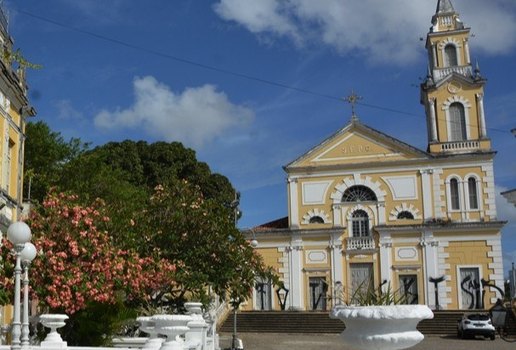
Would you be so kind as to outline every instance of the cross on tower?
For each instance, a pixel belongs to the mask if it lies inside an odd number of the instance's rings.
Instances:
[[[344,98],[345,101],[351,104],[352,110],[352,120],[356,120],[358,119],[355,113],[355,106],[358,102],[359,101],[363,99],[363,98],[355,93],[353,89],[350,95]]]

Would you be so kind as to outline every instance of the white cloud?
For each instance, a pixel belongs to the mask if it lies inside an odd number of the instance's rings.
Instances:
[[[373,62],[389,62],[400,64],[414,61],[423,45],[418,41],[419,37],[424,37],[428,31],[437,1],[419,0],[316,0],[220,0],[214,6],[215,12],[224,20],[237,22],[253,33],[275,37],[286,37],[293,40],[298,45],[309,45],[315,43],[322,43],[337,50],[344,55],[350,54],[364,57]],[[467,26],[472,27],[476,35],[472,44],[489,54],[498,54],[508,52],[516,47],[516,38],[513,34],[516,30],[516,6],[512,0],[470,0],[453,5]]]
[[[81,112],[74,108],[71,101],[67,99],[63,100],[60,100],[55,103],[55,107],[57,108],[57,115],[58,119],[63,120],[81,120],[83,119],[83,115]]]
[[[176,94],[167,86],[159,82],[153,77],[134,78],[134,87],[135,101],[131,107],[113,111],[103,110],[95,116],[95,125],[100,129],[142,128],[149,134],[157,138],[167,141],[180,141],[190,146],[199,147],[222,135],[230,128],[247,125],[254,117],[253,111],[246,107],[233,104],[229,100],[226,94],[217,90],[215,86],[209,84],[199,87],[185,89],[181,94]]]
[[[506,198],[500,194],[510,189],[507,188],[496,186],[496,202],[498,219],[506,221],[509,221],[509,225],[516,225],[516,206],[513,204],[508,202]]]
[[[213,6],[215,10],[224,20],[234,20],[241,23],[250,31],[254,33],[269,32],[273,32],[279,35],[285,35],[290,37],[296,41],[301,40],[299,39],[296,26],[288,20],[288,7],[284,6],[285,4],[276,0],[245,1],[239,0],[225,0]]]
[[[122,14],[124,14],[123,7],[125,5],[123,0],[110,0],[108,7],[105,2],[100,2],[96,0],[84,0],[78,1],[60,0],[61,4],[69,7],[73,10],[74,14],[80,14],[86,18],[90,19],[89,25],[100,25],[113,24],[117,22],[122,18]]]

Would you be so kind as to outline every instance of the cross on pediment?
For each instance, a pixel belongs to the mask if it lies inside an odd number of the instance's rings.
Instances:
[[[355,112],[355,107],[358,102],[359,101],[363,99],[363,98],[355,93],[353,89],[351,93],[351,94],[343,99],[347,102],[350,104],[351,104],[352,112],[352,120],[356,120],[358,119]]]

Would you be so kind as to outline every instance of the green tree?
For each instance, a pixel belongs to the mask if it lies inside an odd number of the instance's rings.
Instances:
[[[268,277],[276,281],[274,272],[267,267],[234,224],[234,211],[213,199],[205,199],[200,187],[185,180],[180,180],[165,186],[158,185],[146,208],[141,212],[137,224],[141,233],[140,254],[145,255],[157,252],[159,256],[172,262],[178,267],[176,278],[177,282],[176,288],[168,291],[169,304],[173,307],[180,307],[187,296],[206,302],[210,299],[207,291],[211,290],[221,297],[230,297],[241,302],[248,298],[253,288],[256,276]]]
[[[46,123],[39,121],[35,123],[28,123],[26,126],[26,133],[24,165],[25,172],[24,185],[24,192],[26,197],[36,201],[41,202],[47,193],[50,187],[58,185],[63,167],[70,161],[76,158],[88,148],[88,144],[83,142],[77,138],[72,138],[66,142],[60,133],[52,131]]]
[[[257,275],[276,279],[274,272],[266,267],[235,225],[235,214],[228,205],[234,198],[235,190],[227,178],[220,174],[212,173],[208,165],[197,160],[195,152],[179,143],[133,141],[113,142],[88,150],[81,141],[75,139],[65,142],[59,133],[54,133],[43,123],[37,124],[33,128],[32,137],[27,140],[27,146],[32,148],[27,155],[30,159],[31,168],[44,175],[39,183],[40,193],[46,193],[53,185],[61,191],[71,191],[79,195],[81,205],[86,205],[101,197],[105,204],[104,210],[111,220],[103,225],[111,234],[112,243],[119,249],[137,251],[140,256],[169,261],[177,266],[176,284],[161,287],[152,302],[155,306],[164,301],[174,308],[180,307],[187,297],[207,302],[210,290],[220,296],[230,298],[235,307],[250,296]],[[38,199],[43,197],[38,191]]]

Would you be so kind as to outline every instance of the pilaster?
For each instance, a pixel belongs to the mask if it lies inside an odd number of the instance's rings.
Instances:
[[[477,100],[477,108],[479,116],[479,121],[480,131],[479,129],[480,134],[480,138],[483,139],[487,137],[486,125],[484,107],[483,99],[483,95],[482,93],[478,93],[476,94]]]
[[[290,213],[289,217],[290,221],[290,228],[299,228],[300,223],[299,218],[299,199],[298,182],[298,178],[288,178],[289,188],[289,194],[290,204],[289,202]]]
[[[290,250],[291,248],[291,287],[290,291],[291,297],[291,310],[305,310],[304,293],[304,287],[302,275],[303,261],[303,243],[301,238],[293,238],[292,240]]]
[[[385,281],[391,282],[391,268],[393,264],[392,259],[392,241],[390,235],[386,235],[381,237],[379,242],[380,248],[380,271],[381,281]]]
[[[339,204],[334,204],[332,205],[333,217],[333,223],[334,227],[343,227],[342,214],[342,206]]]
[[[428,102],[429,103],[430,111],[430,116],[431,138],[431,142],[436,142],[438,137],[437,132],[436,111],[435,107],[435,103],[436,99],[434,98],[430,98]]]
[[[421,169],[420,172],[422,180],[422,188],[423,210],[423,219],[426,220],[433,218],[432,197],[432,181],[431,176],[433,173],[433,169]]]
[[[337,301],[341,296],[339,295],[335,295],[338,289],[337,286],[340,282],[341,287],[343,285],[344,271],[343,272],[344,263],[344,259],[342,253],[342,241],[340,238],[340,233],[332,233],[331,238],[331,242],[329,247],[331,252],[332,258],[332,279],[333,287],[332,291],[334,295],[333,296],[333,300]]]
[[[425,297],[425,304],[436,307],[435,298],[435,290],[434,283],[431,283],[429,279],[432,278],[436,278],[440,277],[438,267],[438,249],[439,243],[434,237],[432,231],[423,231],[421,235],[420,245],[423,252],[424,262],[424,267],[423,274],[424,272],[425,290],[426,290]]]

